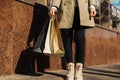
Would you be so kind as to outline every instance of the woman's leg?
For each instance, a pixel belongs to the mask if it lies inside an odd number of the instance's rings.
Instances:
[[[73,30],[71,29],[62,29],[60,30],[62,38],[65,51],[65,54],[66,62],[69,63],[73,62],[72,49],[72,42]]]
[[[76,49],[75,58],[75,62],[78,63],[84,63],[84,59],[85,47],[85,29],[77,29],[79,30],[75,30],[74,37],[75,35],[74,39],[76,44]]]
[[[74,66],[72,52],[72,42],[73,30],[71,29],[61,29],[60,32],[61,30],[61,34],[62,38],[65,51],[65,56],[67,64],[67,67],[68,71],[66,76],[66,80],[74,80]]]
[[[75,31],[74,36],[76,45],[76,49],[75,58],[76,65],[75,72],[75,80],[83,80],[82,70],[83,66],[84,58],[84,54],[85,48],[84,50],[85,46],[85,38],[84,29],[78,29],[76,30]]]
[[[83,57],[84,53],[84,43],[85,39],[84,36],[85,38],[84,30],[83,28],[82,30],[83,26],[80,26],[79,10],[79,9],[77,6],[75,9],[75,13],[73,25],[74,31],[74,40],[76,45],[75,58],[75,64],[76,62],[75,69],[75,80],[83,80],[82,70],[83,66],[83,65],[84,55]]]

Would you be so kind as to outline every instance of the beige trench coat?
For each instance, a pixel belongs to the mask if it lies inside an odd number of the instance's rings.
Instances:
[[[75,0],[53,0],[53,6],[55,6],[59,8],[59,14],[58,21],[59,19],[60,28],[71,28],[73,23],[74,13],[75,4]],[[95,25],[93,17],[90,17],[89,12],[89,5],[94,4],[95,6],[95,0],[76,0],[78,1],[78,5],[80,13],[79,16],[80,14],[80,25],[85,26],[89,26],[94,27]]]

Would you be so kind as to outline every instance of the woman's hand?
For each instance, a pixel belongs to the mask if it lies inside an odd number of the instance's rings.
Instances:
[[[54,16],[56,11],[54,9],[50,9],[49,14],[51,15],[49,16]]]
[[[90,16],[92,17],[96,16],[96,10],[94,8],[90,8]]]
[[[57,8],[56,7],[52,7],[49,12],[50,16],[54,16],[57,12]]]
[[[96,10],[94,5],[90,5],[90,16],[92,17],[96,16]]]

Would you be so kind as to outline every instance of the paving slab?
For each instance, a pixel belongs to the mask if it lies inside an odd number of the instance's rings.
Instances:
[[[86,67],[83,69],[83,74],[84,80],[120,80],[120,63],[117,63],[115,64],[100,65],[98,66],[99,65]],[[67,70],[60,69],[62,70],[49,71],[42,73],[43,72],[34,73],[20,74],[8,75],[4,76],[0,76],[0,80],[66,80],[65,77],[67,76],[65,76],[67,72]]]

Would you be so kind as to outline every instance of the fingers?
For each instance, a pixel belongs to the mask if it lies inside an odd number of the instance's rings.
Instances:
[[[90,11],[90,16],[92,17],[96,16],[96,10],[91,8]]]
[[[56,11],[53,9],[51,9],[49,13],[51,16],[54,16]]]

